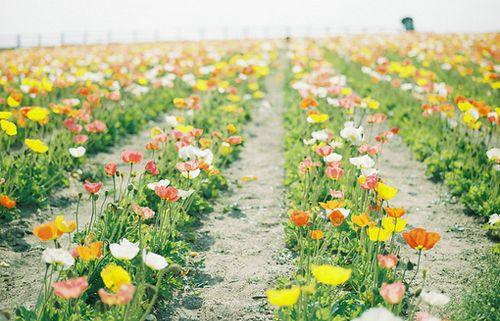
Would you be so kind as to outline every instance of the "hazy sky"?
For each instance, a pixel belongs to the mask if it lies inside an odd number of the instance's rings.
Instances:
[[[117,35],[131,30],[148,31],[175,32],[179,35],[203,27],[221,30],[227,26],[226,34],[234,34],[249,26],[250,33],[259,26],[272,26],[276,27],[291,26],[331,26],[333,31],[343,31],[347,28],[353,31],[365,28],[372,31],[383,30],[397,30],[400,26],[400,18],[407,15],[414,17],[416,28],[424,31],[457,32],[500,31],[500,0],[347,0],[343,1],[331,0],[312,0],[308,1],[286,0],[145,0],[139,1],[123,0],[0,0],[0,36],[18,33],[42,33],[79,32],[86,30],[92,32],[113,30]]]

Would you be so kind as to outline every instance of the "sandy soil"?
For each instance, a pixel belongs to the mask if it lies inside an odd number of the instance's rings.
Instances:
[[[277,277],[289,274],[291,268],[288,264],[289,259],[285,249],[283,227],[281,223],[286,215],[283,204],[284,194],[282,183],[284,176],[283,140],[284,130],[282,122],[283,102],[282,73],[269,78],[267,86],[270,104],[263,104],[253,112],[253,119],[246,129],[247,139],[239,160],[234,163],[225,173],[232,182],[230,191],[222,195],[219,202],[199,232],[199,237],[194,249],[200,250],[206,266],[201,272],[203,276],[202,287],[190,289],[182,297],[180,305],[172,312],[160,313],[159,319],[184,321],[193,320],[271,320],[274,312],[266,305],[265,288],[272,287]],[[234,183],[246,175],[257,175],[258,181],[243,183]]]
[[[9,235],[8,241],[0,245],[0,310],[5,309],[10,310],[19,305],[34,305],[44,272],[44,265],[41,261],[41,256],[44,246],[31,232],[34,226],[50,219],[61,213],[69,218],[74,217],[79,192],[85,193],[80,204],[79,217],[79,223],[82,228],[90,221],[91,204],[81,182],[71,178],[69,187],[55,192],[50,201],[52,205],[46,209],[38,211],[22,219],[10,223],[4,227],[0,227],[0,232],[4,236]],[[90,166],[98,166],[113,161],[120,164],[120,157],[122,150],[130,149],[137,151],[145,151],[145,145],[149,140],[149,129],[153,126],[160,126],[165,123],[163,119],[145,126],[146,130],[139,134],[124,138],[121,144],[104,153],[100,153],[89,159]],[[121,164],[119,170],[128,173],[128,166]],[[104,184],[103,191],[112,188],[112,183]],[[68,238],[62,238],[62,245],[67,246]],[[103,199],[98,199],[99,207]],[[144,165],[136,165],[141,167]]]
[[[427,290],[434,290],[443,292],[455,299],[460,297],[460,293],[468,284],[468,278],[472,275],[478,264],[476,260],[480,257],[481,250],[491,245],[481,227],[481,222],[464,214],[464,207],[451,198],[442,185],[433,183],[425,178],[425,164],[413,159],[409,149],[402,142],[399,136],[384,148],[379,164],[382,175],[390,185],[398,187],[399,193],[393,201],[395,205],[407,208],[408,228],[423,227],[430,231],[440,232],[442,238],[434,248],[424,252],[422,259],[422,268],[428,271],[426,286]],[[416,252],[404,244],[403,256],[411,258],[412,262],[417,263],[417,257]]]

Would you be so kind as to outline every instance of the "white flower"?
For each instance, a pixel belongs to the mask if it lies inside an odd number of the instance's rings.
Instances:
[[[368,168],[364,169],[361,169],[362,176],[363,174],[365,177],[373,175],[378,173],[378,170],[374,168]]]
[[[137,243],[131,243],[128,239],[124,238],[119,242],[121,243],[114,243],[110,244],[109,248],[111,253],[114,257],[118,259],[129,260],[133,259],[138,253],[139,251],[139,247]]]
[[[401,84],[400,88],[405,91],[411,90],[413,87],[414,86],[410,83],[405,83]]]
[[[147,187],[151,190],[155,190],[155,187],[158,186],[169,186],[170,182],[168,179],[162,179],[162,180],[155,182],[147,184]]]
[[[385,308],[383,307],[375,307],[365,311],[362,315],[357,318],[356,318],[351,321],[402,321],[404,320],[396,316],[391,312]]]
[[[343,146],[343,142],[340,140],[333,140],[328,144],[335,149],[338,148],[342,148]]]
[[[349,141],[354,145],[358,145],[362,142],[363,138],[363,127],[361,126],[358,128],[355,127],[353,122],[346,122],[343,129],[341,130],[340,135],[343,138]]]
[[[71,254],[67,251],[63,249],[58,249],[46,248],[42,253],[42,261],[48,264],[57,264],[62,265],[63,269],[65,270],[69,268],[74,265],[75,261],[75,260]]]
[[[340,106],[340,103],[338,99],[327,97],[327,102],[328,104],[336,107]]]
[[[143,251],[142,256],[143,260],[146,265],[152,269],[157,270],[161,270],[168,266],[168,264],[166,260],[163,256],[150,252]]]
[[[188,146],[181,147],[178,152],[178,155],[180,159],[187,160],[194,159],[199,151],[200,151],[200,149],[192,145],[188,145]]]
[[[75,158],[79,158],[84,156],[86,152],[86,149],[82,146],[81,146],[74,148],[70,148],[68,149],[71,156]]]
[[[375,165],[375,162],[370,156],[366,155],[362,155],[364,156],[354,157],[349,159],[350,163],[357,167],[358,168],[366,169],[371,168]]]
[[[196,191],[192,189],[186,190],[178,189],[179,196],[183,199],[185,199],[192,195],[192,194]]]
[[[498,222],[500,222],[500,215],[498,214],[492,214],[489,218],[488,224],[489,223],[490,225],[494,225]]]
[[[199,176],[200,172],[200,169],[195,169],[197,170],[189,171],[185,171],[181,172],[181,175],[185,178],[193,179]]]
[[[428,292],[424,290],[420,295],[420,297],[422,301],[430,305],[435,306],[443,306],[449,303],[450,299],[449,297],[444,294],[436,292],[430,291],[432,292]]]
[[[165,120],[168,125],[173,128],[174,126],[175,128],[178,124],[178,122],[176,116],[169,115],[165,117]]]
[[[204,150],[200,150],[197,152],[197,156],[199,159],[203,159],[203,161],[207,164],[211,165],[213,161],[213,154],[211,150],[210,149],[206,149]]]
[[[309,140],[303,139],[303,143],[306,145],[312,145],[316,143],[316,139],[313,138]]]
[[[492,148],[486,152],[486,154],[489,160],[496,162],[500,162],[500,149],[498,148]]]
[[[332,153],[325,157],[324,156],[324,161],[327,162],[338,162],[342,160],[342,155],[336,153]]]
[[[328,132],[325,130],[321,130],[319,131],[315,131],[311,133],[312,138],[319,141],[326,141],[328,138]]]

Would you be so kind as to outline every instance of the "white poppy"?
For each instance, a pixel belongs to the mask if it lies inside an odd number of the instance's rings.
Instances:
[[[319,131],[315,131],[311,133],[312,138],[319,141],[327,141],[327,140],[329,136],[327,131],[325,130],[321,130]]]
[[[358,128],[355,127],[353,122],[346,122],[343,129],[341,130],[340,135],[343,138],[349,141],[354,145],[360,145],[363,139],[363,127],[361,126]]]
[[[63,249],[57,248],[59,249],[47,248],[42,253],[42,261],[48,264],[55,264],[62,265],[63,269],[65,270],[69,268],[74,265],[75,261],[75,260],[71,254],[67,251]]]
[[[162,180],[155,182],[147,184],[148,189],[153,190],[155,190],[156,186],[165,186],[165,187],[169,186],[170,182],[168,179],[162,179]]]
[[[112,255],[114,257],[118,259],[129,260],[133,259],[138,253],[139,251],[139,247],[137,243],[133,243],[128,240],[124,238],[119,242],[121,243],[114,243],[110,244],[109,248]]]
[[[356,318],[351,321],[402,321],[404,320],[396,316],[390,311],[387,309],[383,307],[374,307],[376,308],[371,308],[365,311],[362,315],[357,318]]]
[[[143,260],[146,265],[152,269],[157,270],[161,270],[168,266],[168,263],[164,257],[160,255],[150,252],[143,251],[142,256]]]
[[[370,156],[366,155],[362,155],[364,156],[354,157],[349,159],[350,163],[357,167],[358,168],[366,169],[371,168],[375,165],[375,162]]]
[[[183,199],[185,199],[192,195],[195,191],[196,190],[190,189],[191,190],[186,190],[178,189],[179,196]]]
[[[185,171],[181,172],[181,175],[185,178],[193,179],[199,176],[200,172],[200,169],[195,169],[197,170],[189,171]]]
[[[498,148],[492,148],[486,152],[486,154],[489,160],[496,162],[500,162],[500,149]]]
[[[170,115],[166,116],[165,115],[165,120],[168,125],[173,128],[174,126],[175,128],[178,124],[178,122],[176,116]]]
[[[332,153],[325,157],[324,156],[324,161],[329,163],[330,162],[338,162],[342,160],[342,155],[336,153]]]
[[[75,158],[79,158],[84,156],[86,152],[86,149],[82,146],[81,146],[74,148],[70,148],[68,149],[71,156]]]
[[[430,292],[423,290],[419,297],[423,300],[422,301],[432,306],[443,306],[449,303],[450,299],[449,297],[444,294],[438,292],[428,291]]]

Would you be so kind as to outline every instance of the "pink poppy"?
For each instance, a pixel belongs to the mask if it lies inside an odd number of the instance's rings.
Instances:
[[[98,294],[102,302],[107,305],[124,305],[130,302],[133,298],[136,288],[131,284],[125,284],[120,287],[117,293],[110,293],[103,289],[102,288],[98,290]]]
[[[377,259],[379,263],[382,267],[387,269],[391,269],[396,267],[398,262],[398,258],[394,254],[390,254],[386,255],[378,254],[377,257]]]
[[[105,123],[101,121],[97,120],[94,121],[86,125],[85,128],[88,131],[86,132],[94,133],[98,133],[105,132],[107,129],[107,127]]]
[[[84,184],[84,187],[88,193],[92,194],[96,194],[99,192],[103,185],[102,182],[92,183],[90,181],[86,180]]]
[[[111,162],[104,165],[104,170],[106,174],[110,176],[114,176],[116,174],[117,170],[117,163]]]
[[[334,148],[328,145],[326,145],[321,147],[316,148],[316,153],[320,156],[325,157],[331,154],[333,152]]]
[[[228,143],[232,145],[238,145],[242,143],[242,141],[243,141],[241,136],[232,136],[228,138]]]
[[[325,173],[328,178],[333,179],[339,179],[343,176],[344,172],[342,168],[334,165],[335,166],[327,166],[325,170]]]
[[[57,282],[51,283],[54,290],[54,294],[58,297],[65,299],[79,298],[88,287],[87,277],[85,276],[76,278]]]
[[[387,303],[392,304],[399,304],[402,300],[404,296],[405,292],[405,288],[404,284],[400,281],[396,281],[395,283],[389,284],[385,282],[383,283],[381,288],[380,290],[380,294]]]
[[[157,185],[154,190],[157,196],[161,198],[170,202],[176,202],[180,197],[180,196],[177,189],[171,186],[167,186]]]
[[[299,164],[299,170],[303,173],[307,172],[307,171],[311,170],[315,167],[317,167],[321,166],[321,163],[319,162],[313,162],[310,156],[308,156],[304,161]]]
[[[122,151],[121,156],[122,161],[129,164],[135,164],[141,162],[143,159],[143,155],[142,153],[128,150],[124,151]]]
[[[75,143],[78,144],[83,144],[87,142],[88,138],[88,136],[86,135],[76,135],[74,138]]]
[[[155,176],[159,174],[159,171],[154,161],[155,160],[151,160],[147,162],[145,166],[145,170],[151,174],[151,175]]]
[[[145,220],[150,219],[154,217],[155,213],[153,210],[148,207],[142,207],[136,204],[135,203],[132,207],[133,210],[136,214],[140,216]]]

